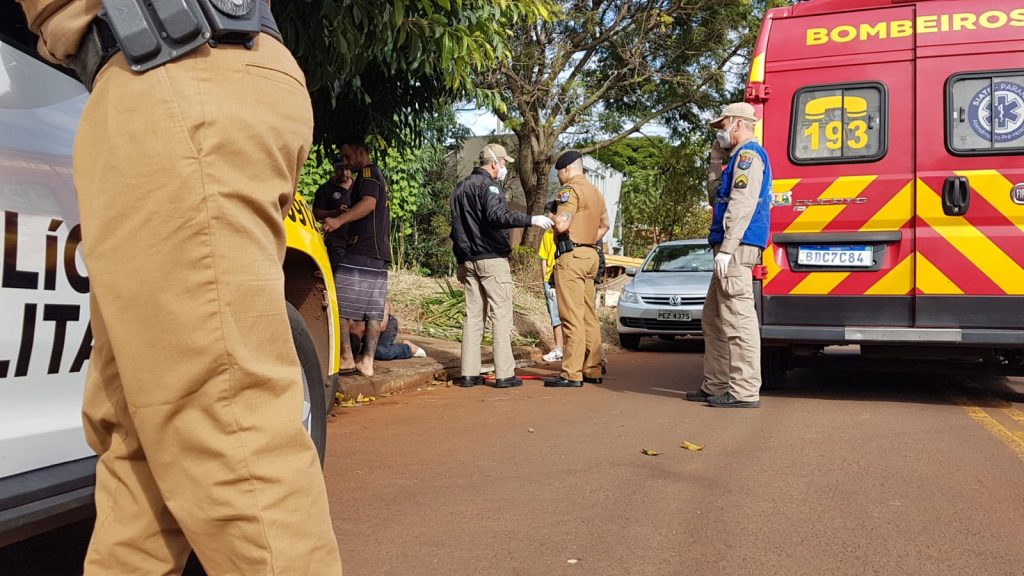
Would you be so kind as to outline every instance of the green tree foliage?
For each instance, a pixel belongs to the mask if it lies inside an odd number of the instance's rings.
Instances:
[[[623,249],[626,256],[643,257],[655,244],[668,240],[706,237],[710,221],[710,213],[707,203],[705,167],[703,161],[708,145],[701,132],[673,145],[667,138],[649,137],[623,139],[594,153],[600,161],[624,173],[627,178],[621,191],[620,206],[623,225]]]
[[[311,149],[300,175],[298,186],[298,193],[312,205],[317,188],[334,175],[333,161],[341,156],[335,148],[328,149],[321,145],[316,145]]]
[[[593,152],[633,135],[655,122],[667,127],[678,137],[700,130],[709,111],[719,107],[747,70],[747,59],[765,9],[785,2],[778,0],[562,0],[560,14],[552,20],[519,24],[510,45],[514,57],[485,76],[481,86],[502,92],[508,110],[493,110],[519,138],[519,173],[531,213],[539,213],[547,197],[547,179],[560,148],[586,140],[583,152]],[[536,242],[536,233],[529,234],[529,241]]]
[[[455,167],[449,160],[451,149],[458,147],[469,134],[467,129],[458,123],[453,109],[449,108],[422,120],[420,139],[403,138],[400,145],[390,147],[382,152],[381,166],[389,183],[393,262],[397,267],[417,270],[424,274],[447,276],[454,271],[454,261],[448,241],[450,222],[448,198],[458,178],[454,173]]]
[[[419,137],[418,121],[433,114],[440,104],[471,97],[496,108],[502,108],[496,92],[480,90],[473,79],[509,56],[509,41],[513,24],[550,17],[551,0],[317,0],[276,0],[271,4],[283,35],[304,70],[314,106],[316,141],[335,144],[354,135],[376,134],[390,143],[404,137]]]
[[[405,136],[389,147],[380,137],[373,140],[375,145],[372,154],[388,180],[393,264],[397,267],[416,270],[426,275],[447,276],[454,272],[454,260],[447,239],[450,228],[448,197],[458,178],[449,159],[450,150],[458,146],[469,135],[468,130],[457,122],[452,108],[422,118],[420,138]],[[312,149],[300,175],[299,193],[311,203],[316,189],[335,173],[331,162],[341,156],[337,149],[316,145]]]

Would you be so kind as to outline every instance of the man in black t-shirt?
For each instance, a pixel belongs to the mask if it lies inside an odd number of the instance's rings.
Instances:
[[[351,190],[353,181],[351,169],[345,165],[343,160],[339,159],[333,163],[335,174],[318,188],[314,196],[313,209],[314,217],[322,223],[325,219],[338,216],[351,206]],[[341,260],[348,246],[348,226],[345,225],[329,233],[325,233],[325,243],[329,251],[332,270]]]
[[[343,161],[357,174],[352,188],[350,208],[337,216],[324,219],[324,230],[329,233],[347,225],[348,248],[334,270],[341,320],[341,333],[342,356],[340,366],[341,371],[357,370],[368,377],[373,374],[373,352],[376,348],[384,318],[384,307],[388,289],[387,269],[391,260],[390,235],[389,189],[382,173],[369,159],[369,151],[363,139],[341,145]],[[364,350],[370,350],[355,360],[349,337],[351,322],[366,320]]]

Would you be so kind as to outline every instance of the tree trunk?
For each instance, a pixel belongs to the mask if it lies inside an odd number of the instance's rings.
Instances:
[[[554,163],[545,155],[533,161],[533,170],[535,178],[531,187],[532,191],[526,194],[528,210],[531,215],[544,214],[544,205],[548,202],[549,175]],[[539,228],[531,227],[523,237],[523,244],[535,248],[539,247],[542,232]]]
[[[519,175],[523,188],[528,213],[532,215],[543,214],[543,208],[548,198],[548,178],[554,163],[549,154],[550,146],[546,146],[544,140],[528,130],[517,132],[519,144]],[[538,228],[530,227],[523,236],[522,245],[536,248],[540,245],[541,232]]]

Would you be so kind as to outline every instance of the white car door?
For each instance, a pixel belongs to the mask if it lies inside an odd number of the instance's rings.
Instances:
[[[3,258],[0,270],[0,478],[93,455],[84,440],[81,421],[81,398],[92,338],[89,328],[88,276],[77,246],[81,237],[71,171],[71,155],[75,132],[87,95],[81,84],[30,55],[27,48],[16,46],[0,35],[0,228],[3,240]]]

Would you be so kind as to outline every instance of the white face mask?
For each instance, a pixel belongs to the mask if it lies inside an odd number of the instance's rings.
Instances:
[[[496,179],[499,181],[503,181],[508,175],[508,171],[506,166],[502,165],[499,169]],[[496,155],[489,147],[488,150],[492,156],[492,157],[496,163],[500,164],[500,162]]]
[[[731,126],[726,128],[720,129],[716,132],[716,139],[723,150],[727,150],[732,148],[731,130]]]

